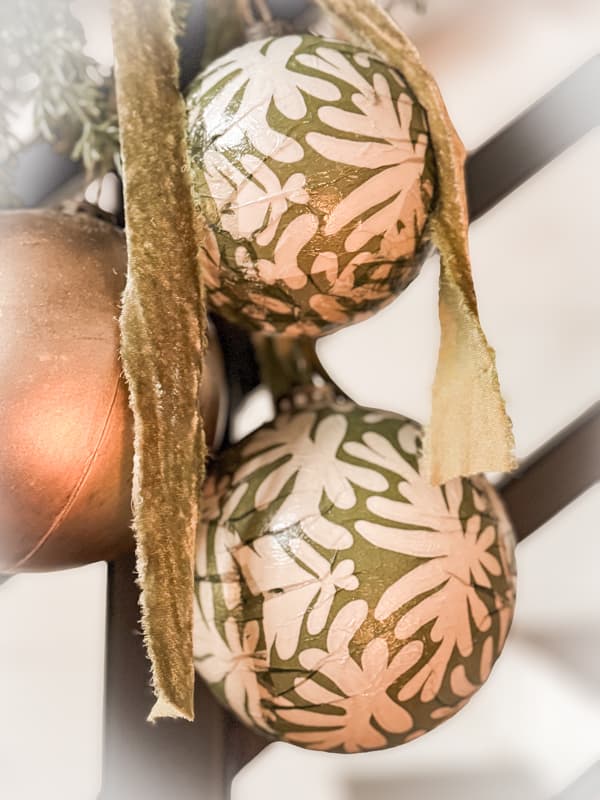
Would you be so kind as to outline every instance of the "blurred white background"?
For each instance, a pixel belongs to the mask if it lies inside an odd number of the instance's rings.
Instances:
[[[458,716],[418,741],[386,752],[349,756],[310,753],[282,744],[270,745],[234,782],[234,800],[305,800],[454,800],[550,800],[600,758],[600,487],[594,488],[518,548],[519,592],[515,623],[504,654],[484,688]],[[600,397],[600,246],[598,235],[600,132],[595,130],[471,227],[474,273],[484,327],[497,352],[500,375],[515,430],[519,457],[526,456]],[[99,790],[102,734],[105,566],[94,565],[64,573],[16,577],[0,588],[0,793],[11,800],[92,800]],[[472,150],[600,49],[600,2],[596,0],[428,0],[428,14],[419,17],[399,3],[394,11],[439,81],[454,122],[467,147]],[[432,258],[409,290],[378,316],[320,342],[320,356],[336,381],[358,402],[398,411],[426,421],[437,346],[437,264]],[[79,2],[95,56],[105,57],[109,46],[107,21],[94,4]]]

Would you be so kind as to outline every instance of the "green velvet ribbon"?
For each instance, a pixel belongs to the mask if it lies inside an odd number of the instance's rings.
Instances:
[[[117,96],[123,163],[128,261],[128,276],[120,319],[122,360],[133,410],[135,443],[133,509],[143,633],[150,661],[156,701],[149,719],[165,716],[193,718],[192,614],[194,549],[200,491],[204,475],[205,445],[198,400],[206,342],[206,313],[196,254],[203,233],[199,216],[193,207],[186,142],[184,101],[179,91],[178,55],[170,0],[113,0],[112,11]]]

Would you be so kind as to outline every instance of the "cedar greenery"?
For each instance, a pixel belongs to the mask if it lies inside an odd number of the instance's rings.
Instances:
[[[11,188],[16,153],[22,144],[14,132],[15,111],[31,103],[34,134],[51,143],[57,151],[68,154],[74,161],[81,161],[89,178],[98,177],[110,170],[121,171],[119,133],[112,69],[99,64],[84,52],[86,41],[83,28],[71,10],[69,0],[4,0],[0,8],[0,207],[11,207],[19,204]],[[174,14],[178,35],[183,33],[190,6],[189,0],[176,0]]]
[[[84,52],[85,38],[82,26],[72,13],[67,0],[4,0],[0,17],[0,129],[10,129],[10,110],[31,102],[35,133],[75,160],[81,160],[89,176],[101,175],[109,169],[120,168],[117,116],[111,73]],[[10,145],[12,153],[19,144],[13,140]]]

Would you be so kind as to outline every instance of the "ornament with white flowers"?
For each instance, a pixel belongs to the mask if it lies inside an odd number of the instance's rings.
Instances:
[[[189,133],[195,198],[211,228],[202,249],[202,261],[210,300],[217,311],[240,325],[270,332],[316,336],[366,317],[390,301],[415,278],[429,248],[425,228],[435,189],[435,162],[425,112],[400,73],[363,48],[310,35],[291,35],[248,43],[215,61],[195,80],[188,93]]]
[[[415,422],[394,414],[362,408],[342,398],[324,399],[279,413],[275,420],[224,453],[213,467],[204,489],[204,511],[197,542],[194,654],[196,667],[220,700],[242,720],[262,734],[309,748],[349,753],[394,746],[417,738],[457,712],[486,679],[504,644],[512,618],[515,594],[514,537],[498,496],[485,477],[457,478],[441,486],[432,486],[421,475],[421,428]]]

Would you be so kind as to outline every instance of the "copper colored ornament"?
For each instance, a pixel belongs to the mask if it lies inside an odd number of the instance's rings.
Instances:
[[[0,214],[0,327],[2,342],[0,353],[0,573],[63,568],[118,556],[134,546],[130,528],[133,449],[132,417],[119,359],[119,304],[128,264],[123,233],[107,223],[82,215],[71,216],[52,211],[19,211]],[[216,338],[211,332],[205,377],[200,396],[208,446],[215,446],[222,435],[226,405],[222,359]]]

